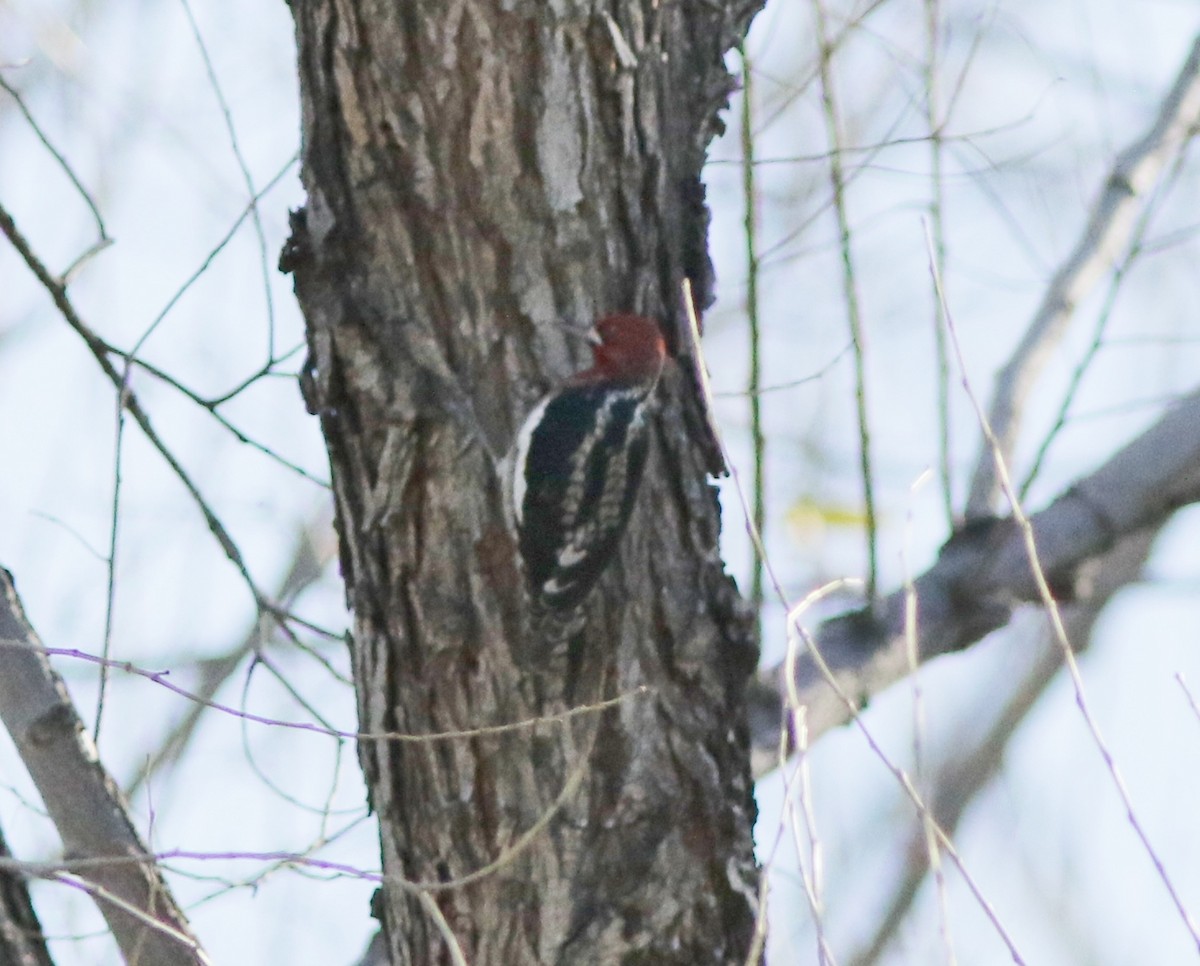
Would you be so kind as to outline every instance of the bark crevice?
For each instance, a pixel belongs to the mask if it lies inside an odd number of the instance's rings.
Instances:
[[[310,198],[289,265],[307,321],[311,360],[306,396],[328,439],[348,597],[355,613],[353,661],[362,731],[425,734],[519,721],[622,695],[617,706],[476,738],[430,742],[363,741],[359,752],[380,820],[385,886],[378,902],[392,962],[440,962],[447,952],[416,896],[400,880],[438,882],[505,860],[487,876],[434,896],[470,963],[743,962],[753,929],[752,801],[742,693],[756,654],[752,623],[718,556],[718,504],[705,474],[721,467],[696,392],[682,329],[681,281],[689,276],[704,302],[712,293],[701,165],[731,83],[722,59],[758,3],[674,5],[624,0],[605,14],[570,2],[499,9],[481,1],[395,6],[371,0],[342,0],[335,4],[295,3],[306,146],[301,173]],[[651,464],[622,553],[593,594],[570,674],[559,660],[530,667],[526,608],[515,545],[501,505],[498,464],[522,418],[543,391],[581,364],[585,350],[560,330],[614,311],[635,311],[661,318],[677,363],[660,385]]]

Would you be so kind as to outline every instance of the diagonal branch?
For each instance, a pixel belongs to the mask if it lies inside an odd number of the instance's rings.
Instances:
[[[141,429],[147,440],[166,462],[176,477],[184,486],[202,514],[208,527],[224,553],[240,574],[259,608],[275,617],[283,628],[289,615],[261,591],[255,582],[241,553],[232,536],[202,495],[196,483],[154,428],[148,413],[126,379],[109,358],[109,347],[80,316],[68,296],[66,283],[60,278],[55,277],[38,257],[8,211],[0,204],[0,232],[6,236],[27,266],[50,295],[63,318],[83,340],[102,371],[120,395],[121,403]]]
[[[1064,332],[1076,305],[1087,295],[1126,243],[1135,223],[1139,203],[1173,156],[1180,152],[1200,124],[1200,39],[1198,35],[1153,125],[1144,135],[1119,154],[1092,209],[1086,228],[1074,250],[1052,279],[1038,311],[1012,357],[999,372],[988,420],[998,441],[1003,461],[1011,462],[1025,400]],[[983,446],[970,490],[966,511],[967,520],[987,517],[1000,492],[991,445]]]
[[[1200,500],[1200,390],[1194,391],[1169,410],[1156,424],[1030,519],[1041,562],[1057,597],[1065,601],[1083,593],[1082,569],[1125,537],[1163,524],[1178,508]],[[1040,600],[1020,530],[1011,519],[988,518],[967,526],[950,538],[935,563],[915,584],[921,607],[917,641],[920,661],[961,649],[1008,623],[1015,609],[1022,603]],[[816,632],[815,643],[844,690],[863,702],[909,673],[905,628],[905,593],[901,589],[883,600],[874,617],[862,610],[824,622]],[[823,678],[810,653],[796,660],[794,685],[807,712],[810,740],[848,719],[848,711]],[[782,724],[780,695],[786,686],[781,665],[763,672],[753,702],[753,741],[757,749],[776,749]]]
[[[89,867],[78,876],[88,883],[126,961],[147,966],[199,966],[210,962],[169,890],[159,868],[152,862],[127,860],[147,854],[120,793],[101,763],[60,677],[50,666],[41,642],[27,620],[9,573],[0,567],[0,718],[9,732],[61,838],[68,863],[83,860]]]
[[[139,790],[162,769],[181,759],[195,734],[203,714],[209,710],[218,693],[247,657],[264,644],[258,620],[243,639],[227,652],[199,663],[200,679],[193,690],[198,699],[190,704],[152,755],[140,767],[124,788],[130,799],[135,798]],[[276,594],[276,599],[286,608],[303,591],[318,579],[335,552],[333,541],[326,536],[331,527],[324,513],[308,522],[301,529],[289,568]]]
[[[982,734],[968,743],[940,768],[934,794],[930,796],[934,822],[953,838],[968,807],[997,774],[1011,739],[1062,667],[1062,651],[1044,640],[1034,661],[1009,688],[1008,697]],[[1138,578],[1159,530],[1149,527],[1121,541],[1098,562],[1091,595],[1079,606],[1064,610],[1069,640],[1078,641],[1080,653],[1088,647],[1096,621],[1114,596]],[[868,945],[852,960],[853,966],[870,966],[880,960],[908,913],[929,870],[929,854],[923,822],[916,821],[904,850],[906,861],[891,889],[892,897]]]

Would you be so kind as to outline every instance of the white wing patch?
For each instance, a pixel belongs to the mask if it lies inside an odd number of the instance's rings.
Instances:
[[[527,489],[526,474],[526,463],[533,433],[542,419],[545,409],[553,397],[553,393],[544,397],[527,416],[518,433],[511,468],[511,492],[516,521],[518,525],[522,523],[524,497]]]
[[[577,546],[568,545],[559,552],[557,558],[558,564],[565,569],[573,566],[585,559],[586,555],[586,548],[581,548]]]

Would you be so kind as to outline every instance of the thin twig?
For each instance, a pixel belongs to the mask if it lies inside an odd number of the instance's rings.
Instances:
[[[931,473],[927,469],[914,482],[910,488],[902,557],[904,578],[905,611],[904,616],[906,649],[912,692],[913,726],[913,772],[916,783],[929,795],[930,789],[924,778],[924,752],[923,741],[926,725],[923,693],[919,672],[918,617],[919,601],[913,576],[909,554],[913,525],[913,505],[918,492]],[[946,955],[946,963],[954,966],[956,959],[950,929],[948,900],[937,835],[931,812],[919,816],[928,864],[934,873],[939,921],[939,933]]]
[[[201,56],[209,83],[220,107],[233,152],[244,180],[250,202],[254,227],[258,242],[268,326],[268,359],[274,359],[275,327],[275,317],[271,287],[271,271],[266,236],[257,202],[259,194],[256,190],[249,167],[241,148],[233,120],[231,108],[224,94],[204,40],[188,0],[180,0]]]
[[[940,0],[924,0],[926,32],[926,56],[923,73],[930,156],[930,194],[928,206],[940,276],[945,277],[946,251],[943,215],[944,203],[943,163],[944,145],[939,97],[939,56],[941,44]],[[940,302],[935,296],[934,329],[937,370],[936,376],[937,396],[938,462],[943,506],[947,527],[952,530],[955,524],[953,493],[951,438],[950,368],[944,330],[940,318]]]
[[[783,837],[784,828],[782,820],[775,830],[775,834],[769,851],[759,870],[759,879],[756,901],[754,928],[750,944],[743,961],[744,966],[761,966],[766,944],[769,919],[769,902],[771,886],[771,875]],[[783,809],[787,809],[791,791],[791,786],[785,772],[784,785]],[[780,734],[780,752],[781,764],[786,754],[786,735]],[[757,851],[762,851],[762,841],[756,841]],[[804,875],[804,870],[801,866],[801,874]]]
[[[94,882],[89,881],[69,871],[64,870],[48,874],[46,878],[79,890],[91,896],[102,909],[107,903],[136,919],[148,928],[157,931],[179,945],[191,951],[197,963],[208,964],[212,962],[197,940],[134,905],[113,892]]]
[[[61,280],[53,276],[33,251],[28,242],[18,229],[7,209],[0,205],[0,230],[9,240],[38,280],[50,295],[63,318],[83,340],[106,376],[123,399],[126,407],[153,447],[167,463],[174,474],[184,486],[202,514],[210,531],[247,586],[257,606],[277,616],[283,612],[260,590],[250,574],[242,554],[228,531],[204,498],[189,474],[157,433],[139,399],[109,359],[105,343],[82,319],[76,311]]]
[[[231,241],[243,223],[257,212],[257,205],[284,177],[299,160],[298,152],[291,157],[249,202],[225,234],[210,251],[197,268],[189,275],[147,327],[132,348],[128,352],[128,357],[137,357],[146,342],[189,289],[205,274],[212,263]]]
[[[1036,314],[1011,358],[997,375],[996,388],[987,419],[993,431],[998,449],[993,454],[990,441],[982,448],[970,488],[967,517],[988,517],[1000,492],[998,462],[1009,463],[1015,445],[1025,400],[1054,348],[1063,336],[1075,307],[1092,288],[1129,237],[1139,199],[1152,186],[1172,155],[1182,150],[1193,135],[1200,115],[1200,36],[1196,37],[1188,56],[1150,129],[1118,156],[1091,211],[1087,225],[1073,251],[1055,274]]]
[[[792,824],[792,834],[796,847],[806,895],[812,911],[819,966],[836,966],[836,960],[829,945],[824,919],[824,855],[816,823],[813,799],[808,733],[805,707],[792,709],[791,733],[794,737],[796,749],[796,778],[799,789],[796,805],[787,810]],[[801,830],[797,821],[797,812],[803,817],[803,831],[809,847],[808,869],[800,857]],[[781,744],[787,739],[785,733],[781,738]]]
[[[966,376],[965,363],[952,317],[944,303],[944,294],[936,274],[936,264],[931,261],[930,266],[941,299],[949,337],[959,369],[963,388],[979,422],[995,463],[995,476],[1021,533],[1031,573],[1035,582],[1055,640],[1062,651],[1063,659],[1073,686],[1076,704],[1108,771],[1126,812],[1127,819],[1155,868],[1196,946],[1200,951],[1200,933],[1136,813],[1132,799],[1113,755],[1102,735],[1087,698],[1085,686],[1056,601],[1050,588],[1039,557],[1032,526],[1022,507],[1009,475],[1001,445]],[[1200,65],[1200,44],[1196,47],[1198,67]]]
[[[99,677],[95,719],[93,725],[93,741],[99,744],[102,720],[109,676],[109,660],[111,654],[116,592],[116,568],[122,485],[122,467],[125,433],[125,394],[129,374],[127,369],[125,373],[125,387],[118,393],[116,403],[114,444],[113,485],[109,532],[109,543],[106,559],[106,587],[105,614],[101,653],[103,660],[99,667]]]
[[[874,607],[877,589],[878,571],[877,526],[866,381],[866,335],[861,316],[858,286],[851,241],[852,237],[846,200],[846,185],[841,155],[835,151],[831,156],[829,169],[841,251],[843,289],[851,338],[854,346],[855,376],[855,400],[859,439],[859,458],[862,481],[867,534],[867,569],[866,592],[869,607]],[[834,88],[824,0],[813,0],[817,36],[823,112],[829,141],[832,148],[836,149],[842,141],[840,118]]]
[[[251,772],[267,790],[292,807],[309,813],[324,814],[322,810],[303,801],[283,788],[260,763],[254,752],[250,734],[250,720],[243,714],[249,702],[249,694],[254,668],[263,665],[272,670],[265,660],[258,658],[252,664],[243,682],[241,696],[240,739],[244,758]],[[302,699],[291,685],[277,671],[273,675],[283,685],[285,689],[317,722],[328,734],[334,727],[308,703]],[[339,741],[334,743],[335,754],[339,753],[345,742]],[[345,810],[353,812],[357,809],[352,808]]]
[[[809,375],[785,382],[759,388],[758,395],[762,396],[772,393],[786,391],[820,380],[836,367],[840,362],[853,348],[852,343],[847,343],[831,360]],[[714,398],[740,398],[746,394],[740,391],[723,391],[714,393]]]
[[[106,351],[145,371],[177,391],[202,408],[239,442],[252,448],[289,471],[326,490],[331,488],[329,482],[283,456],[270,447],[249,436],[216,408],[240,393],[253,383],[267,376],[277,375],[274,367],[285,361],[302,348],[301,344],[272,361],[225,394],[208,400],[172,375],[148,362],[110,344],[105,343]],[[295,378],[289,372],[288,378]]]
[[[13,98],[22,114],[42,145],[49,151],[88,207],[96,223],[99,239],[62,274],[67,278],[83,259],[94,254],[111,243],[112,239],[108,236],[103,219],[95,202],[74,171],[72,166],[55,146],[37,122],[28,108],[19,92],[8,83],[0,73],[0,86]]]
[[[758,199],[754,169],[753,88],[751,63],[743,45],[738,48],[742,63],[742,89],[740,127],[743,156],[742,179],[747,276],[746,307],[749,343],[749,370],[747,380],[747,392],[749,401],[753,474],[752,481],[754,527],[763,539],[765,532],[765,439],[763,429],[761,393],[761,332],[759,310],[759,263],[757,251],[758,237]],[[761,620],[764,593],[763,566],[764,552],[753,556],[750,601],[754,614]]]
[[[710,427],[733,483],[741,505],[748,534],[776,596],[785,607],[790,606],[782,585],[765,552],[760,531],[755,525],[752,511],[744,489],[741,484],[739,471],[730,456],[722,435],[711,416],[715,411],[711,379],[701,343],[699,317],[694,300],[690,279],[685,278],[682,283],[682,292],[693,356],[696,361],[696,370],[705,410],[710,416]]]
[[[808,871],[803,856],[799,855],[801,836],[795,818],[795,809],[790,810],[798,861],[807,900],[813,915],[819,963],[824,966],[835,962],[825,934],[823,889],[824,871],[823,855],[812,804],[813,798],[809,757],[809,733],[807,723],[807,707],[800,703],[798,694],[793,687],[785,691],[789,726],[782,731],[781,742],[786,754],[786,742],[789,735],[795,743],[796,773],[799,786],[799,809],[804,819],[804,836],[809,844]],[[848,584],[861,583],[850,578],[830,582],[807,595],[801,603],[788,611],[798,617],[822,599],[842,590]],[[786,663],[793,667],[797,658],[799,639],[788,634]]]
[[[572,770],[556,798],[531,826],[502,849],[496,859],[468,873],[446,880],[413,881],[399,876],[385,875],[385,883],[396,885],[408,892],[429,893],[455,890],[489,877],[510,864],[520,855],[526,851],[579,789],[590,772],[590,759],[600,729],[598,723],[591,731],[580,756],[579,764]]]
[[[1194,715],[1200,720],[1200,708],[1195,697],[1190,689],[1182,672],[1177,672],[1175,677],[1184,693],[1186,700]]]
[[[843,145],[823,151],[812,153],[762,158],[757,156],[752,160],[756,168],[786,165],[792,167],[801,164],[827,164],[835,153],[844,156],[860,154],[875,156],[887,149],[925,143],[929,142],[931,134],[925,134],[885,138],[870,144],[858,145]],[[1028,123],[1033,118],[1033,111],[1016,120],[962,134],[946,135],[944,122],[935,130],[942,144],[959,142],[976,143],[981,138],[1002,133],[1008,133]],[[741,166],[747,161],[743,158],[714,158],[706,161],[705,167]]]
[[[1037,478],[1053,444],[1067,424],[1069,414],[1083,381],[1100,350],[1106,343],[1105,336],[1115,308],[1116,300],[1130,271],[1145,252],[1144,240],[1151,220],[1158,210],[1157,204],[1166,193],[1166,189],[1181,173],[1185,158],[1180,154],[1175,160],[1171,174],[1156,185],[1151,197],[1138,215],[1136,225],[1131,231],[1125,254],[1113,271],[1098,314],[1091,341],[1073,370],[1059,407],[1054,423],[1044,437],[1032,459],[1030,469],[1018,488],[1018,494],[1023,503]]]
[[[448,953],[453,966],[467,966],[467,960],[450,926],[433,897],[428,892],[422,891],[418,893],[418,900],[424,911],[433,921],[447,947]]]
[[[275,727],[287,728],[340,739],[353,739],[359,741],[392,741],[406,743],[418,743],[491,737],[515,731],[534,729],[544,724],[564,724],[579,716],[601,712],[636,697],[652,695],[655,689],[643,684],[614,697],[592,704],[575,706],[555,714],[546,714],[513,722],[423,734],[392,732],[361,732],[328,728],[307,722],[286,721],[243,711],[216,701],[206,699],[169,681],[170,670],[153,671],[139,667],[127,661],[109,660],[108,664],[114,669],[144,678],[186,699],[239,719]],[[97,664],[103,661],[102,657],[71,648],[42,647],[37,650],[51,656],[59,656]],[[0,639],[0,647],[24,647],[20,642]]]

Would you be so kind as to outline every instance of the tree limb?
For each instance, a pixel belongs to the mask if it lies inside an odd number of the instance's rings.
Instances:
[[[1008,696],[983,733],[966,743],[953,757],[940,766],[930,802],[935,823],[953,837],[968,807],[997,775],[1011,739],[1062,668],[1062,651],[1042,635],[1037,655],[1026,671],[1009,686]],[[1075,651],[1082,652],[1089,646],[1097,619],[1116,594],[1138,578],[1159,530],[1149,527],[1122,541],[1098,562],[1095,584],[1089,597],[1078,606],[1065,608],[1063,617],[1071,640],[1078,643]],[[906,861],[891,889],[892,897],[868,945],[851,961],[856,966],[871,966],[880,960],[908,913],[930,868],[924,823],[917,818],[904,849]]]
[[[1145,134],[1119,154],[1092,209],[1086,228],[1072,253],[1053,278],[1035,316],[1013,356],[999,372],[988,420],[997,438],[1003,458],[1009,462],[1018,432],[1024,401],[1062,335],[1076,305],[1093,287],[1127,239],[1135,221],[1138,203],[1170,160],[1192,137],[1200,120],[1200,39],[1199,35],[1164,102],[1154,123]],[[967,519],[986,517],[999,493],[992,447],[985,446],[979,457],[966,508]]]
[[[1031,519],[1042,567],[1057,598],[1066,601],[1087,595],[1085,566],[1126,537],[1163,524],[1178,508],[1200,500],[1200,390],[1195,390],[1170,409],[1159,421]],[[970,524],[947,541],[934,565],[914,582],[919,603],[918,648],[921,661],[961,649],[1008,623],[1017,605],[1039,599],[1019,527],[1010,519],[991,518]],[[814,635],[814,643],[843,690],[861,704],[908,673],[903,589],[887,596],[875,613],[859,611],[825,621]],[[795,684],[806,711],[810,741],[849,718],[850,712],[825,680],[812,653],[803,653],[795,663]],[[761,672],[751,717],[760,774],[777,762],[778,735],[782,722],[783,665]]]
[[[148,852],[138,835],[121,794],[97,758],[97,750],[87,734],[62,681],[50,665],[41,642],[25,616],[10,574],[0,567],[0,718],[12,737],[62,840],[66,860],[93,860],[78,875],[91,889],[126,962],[147,966],[201,966],[210,962],[154,863],[128,860]],[[122,860],[96,866],[95,859]]]

